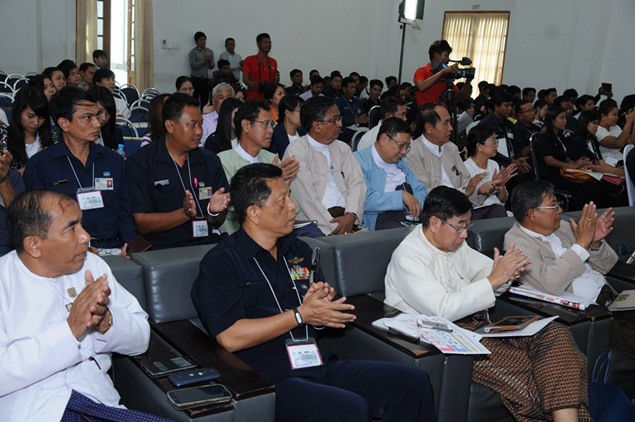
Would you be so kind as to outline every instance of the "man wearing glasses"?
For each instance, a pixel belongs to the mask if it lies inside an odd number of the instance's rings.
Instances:
[[[489,323],[487,309],[495,305],[495,291],[533,265],[523,250],[517,249],[512,242],[504,256],[496,248],[493,260],[469,247],[465,242],[471,221],[472,204],[464,194],[452,188],[441,186],[432,190],[426,198],[421,216],[422,228],[416,228],[402,242],[394,252],[385,277],[386,303],[404,312],[444,317],[457,323],[464,328],[473,330]],[[473,365],[472,381],[489,387],[500,395],[503,403],[516,420],[591,421],[587,408],[587,392],[586,359],[577,348],[570,331],[558,324],[550,324],[534,336],[499,339],[486,337],[480,342],[493,353],[477,357]]]
[[[518,119],[516,123],[513,127],[513,137],[512,141],[515,157],[531,157],[531,139],[535,133],[540,132],[541,128],[533,122],[535,118],[535,111],[531,102],[527,101],[522,101],[514,106]]]
[[[523,282],[538,290],[559,296],[566,291],[593,301],[597,300],[602,291],[610,296],[610,289],[604,276],[617,263],[617,254],[603,239],[611,232],[615,214],[610,208],[598,217],[596,213],[596,205],[592,202],[584,206],[578,222],[561,222],[562,211],[554,195],[554,185],[545,181],[534,181],[518,185],[512,196],[512,210],[517,221],[505,236],[505,246],[514,243],[532,258],[533,262],[527,269],[523,276]]]
[[[300,167],[297,175],[291,181],[290,186],[301,209],[298,219],[316,221],[320,230],[326,235],[346,234],[355,231],[362,223],[366,193],[366,185],[362,171],[349,146],[338,139],[342,124],[341,114],[333,99],[325,96],[310,98],[302,107],[300,116],[302,125],[307,135],[291,143],[285,152],[284,158],[294,157],[299,161]]]
[[[402,223],[406,221],[418,221],[425,198],[428,190],[422,185],[403,159],[410,150],[411,139],[409,125],[400,118],[393,117],[385,120],[380,129],[374,145],[361,151],[355,152],[355,156],[364,172],[367,188],[366,200],[364,214],[364,226],[374,230],[378,230],[402,227]]]

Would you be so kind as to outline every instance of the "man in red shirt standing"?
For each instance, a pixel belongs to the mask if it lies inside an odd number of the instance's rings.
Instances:
[[[456,74],[458,63],[448,66],[450,53],[452,49],[446,40],[437,40],[431,44],[429,51],[430,63],[416,70],[414,77],[414,81],[416,88],[416,102],[418,107],[425,103],[437,103],[441,102],[441,95],[447,89],[446,79],[448,74],[452,73]],[[468,80],[460,92],[457,87],[453,87],[454,91],[458,92],[456,98],[458,104],[469,96],[469,82]]]
[[[243,82],[248,86],[247,99],[264,99],[263,89],[265,83],[272,83],[276,74],[277,68],[277,61],[269,56],[272,44],[269,34],[265,33],[260,33],[256,39],[259,51],[257,55],[248,56],[244,61],[243,66]]]

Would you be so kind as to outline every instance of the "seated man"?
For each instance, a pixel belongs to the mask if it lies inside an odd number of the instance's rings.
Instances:
[[[292,94],[298,96],[305,92],[305,88],[303,85],[303,74],[301,70],[297,69],[290,70],[290,78],[292,82],[292,85],[286,88],[286,94]]]
[[[114,92],[116,87],[115,78],[115,74],[110,69],[104,68],[100,68],[94,73],[93,78],[93,84],[97,86],[104,86],[112,93]],[[115,103],[116,107],[117,115],[123,117],[127,119],[129,117],[130,113],[127,102],[123,99],[118,97],[119,96],[114,96]]]
[[[213,110],[203,116],[203,133],[201,146],[204,146],[209,136],[216,132],[218,121],[220,108],[224,100],[228,98],[233,98],[235,95],[235,91],[231,85],[222,82],[214,86],[211,93],[212,99]]]
[[[599,217],[595,214],[596,206],[592,202],[584,206],[578,225],[573,221],[561,223],[561,209],[554,194],[554,185],[545,181],[533,181],[519,185],[512,195],[512,210],[517,221],[505,236],[505,247],[513,243],[531,256],[533,263],[527,269],[523,277],[523,282],[536,289],[559,296],[566,291],[595,301],[606,283],[604,275],[617,263],[617,254],[603,239],[612,229],[614,213],[610,208]]]
[[[202,135],[202,118],[198,101],[186,94],[173,94],[164,102],[162,110],[162,122],[166,130],[165,136],[140,149],[126,160],[126,178],[129,188],[133,216],[139,232],[157,249],[219,242],[221,238],[220,233],[216,228],[220,227],[225,219],[226,209],[229,203],[228,184],[219,159],[216,155],[198,146]]]
[[[231,86],[231,87],[236,86],[238,82],[233,74],[230,70],[230,62],[224,59],[220,59],[218,62],[218,70],[212,73],[211,82],[212,88],[221,83],[225,83]]]
[[[81,226],[82,214],[77,202],[62,193],[38,190],[20,194],[10,206],[7,220],[8,228],[16,250],[0,258],[0,380],[0,419],[4,421],[132,421],[158,421],[163,419],[125,409],[119,403],[120,398],[108,373],[111,367],[111,353],[137,355],[145,352],[148,346],[150,330],[146,315],[135,298],[118,283],[106,263],[88,250],[89,235]]]
[[[476,187],[487,174],[486,172],[471,177],[460,156],[456,145],[449,141],[453,127],[450,122],[450,115],[443,105],[439,103],[427,103],[420,107],[417,116],[417,126],[422,132],[422,136],[412,142],[411,151],[405,156],[404,160],[413,171],[420,181],[429,191],[441,185],[457,189],[465,193],[475,205],[478,205],[478,192]]]
[[[457,190],[441,186],[431,191],[425,201],[422,214],[422,227],[411,232],[396,249],[388,266],[385,281],[386,303],[405,312],[441,316],[453,321],[460,321],[462,328],[475,329],[488,323],[487,309],[495,305],[495,291],[511,279],[516,279],[530,261],[512,244],[503,257],[496,248],[493,260],[470,248],[465,242],[470,224],[472,205],[466,196]],[[515,419],[521,421],[591,421],[588,409],[586,359],[578,349],[570,332],[559,324],[552,323],[533,337],[495,338],[482,338],[481,343],[491,351],[491,355],[479,355],[474,359],[472,381],[489,387],[500,394],[503,403]]]
[[[86,62],[81,64],[79,68],[80,75],[81,77],[81,81],[79,87],[85,91],[93,85],[93,78],[94,74],[97,69],[95,65],[91,63]]]
[[[231,182],[232,200],[242,228],[208,253],[202,260],[199,275],[192,287],[192,298],[203,324],[220,345],[234,353],[254,369],[276,384],[276,421],[370,421],[371,417],[379,417],[386,421],[435,421],[433,398],[427,374],[418,368],[385,362],[337,361],[331,352],[317,350],[315,325],[343,329],[346,323],[354,320],[353,306],[345,303],[346,298],[334,300],[334,290],[325,282],[309,283],[309,267],[312,252],[308,245],[292,235],[296,204],[290,199],[289,188],[282,178],[282,170],[269,164],[253,164],[238,170]],[[301,361],[294,350],[302,345],[307,353]],[[308,411],[306,401],[309,397],[316,404]]]
[[[329,78],[331,78],[329,87],[323,90],[323,95],[327,96],[335,100],[343,95],[343,91],[342,87],[343,77],[339,71],[332,71]]]
[[[521,101],[515,105],[515,109],[518,119],[518,120],[513,127],[513,132],[514,136],[512,142],[515,157],[531,157],[531,144],[530,142],[533,136],[541,130],[539,126],[533,123],[535,116],[535,111],[532,104],[528,101]]]
[[[371,108],[375,106],[381,105],[381,101],[380,98],[383,87],[383,82],[378,79],[372,79],[369,84],[370,89],[369,90],[368,97],[363,103],[364,109],[367,115]]]
[[[364,211],[364,226],[373,230],[377,230],[402,227],[401,223],[409,219],[417,222],[428,190],[419,181],[416,176],[402,159],[409,152],[411,142],[410,129],[407,123],[399,118],[393,117],[385,120],[377,136],[377,140],[373,146],[362,151],[355,152],[355,156],[360,164],[366,180],[367,190]]]
[[[355,97],[356,91],[356,84],[353,78],[347,77],[342,80],[342,90],[343,94],[336,99],[336,104],[342,116],[342,124],[344,128],[340,136],[340,140],[349,143],[354,133],[359,127],[368,125],[368,116],[365,111],[364,107],[359,99]]]
[[[13,250],[13,246],[7,230],[6,223],[7,210],[18,193],[25,192],[25,187],[22,177],[18,171],[10,169],[10,165],[12,160],[12,155],[8,150],[4,150],[4,153],[0,154],[0,256],[3,256]],[[2,138],[4,127],[0,127],[0,139]]]
[[[291,188],[295,195],[301,210],[298,216],[301,220],[317,221],[318,227],[325,235],[334,234],[345,234],[354,231],[354,226],[360,226],[363,218],[366,187],[362,171],[349,146],[337,139],[342,125],[340,113],[332,98],[324,96],[309,99],[301,108],[301,123],[307,135],[291,143],[285,152],[284,158],[294,157],[301,163],[297,176],[291,180]]]
[[[28,190],[41,189],[53,190],[77,199],[80,208],[83,212],[82,223],[91,238],[90,246],[98,249],[100,254],[127,254],[126,244],[138,236],[131,211],[128,186],[125,180],[125,168],[124,159],[114,151],[94,142],[100,137],[100,124],[98,118],[98,106],[92,96],[78,88],[66,87],[51,98],[50,105],[53,120],[60,129],[64,139],[36,154],[28,161],[24,174],[25,185]]]
[[[218,154],[224,170],[227,180],[231,180],[235,173],[241,168],[247,165],[257,163],[278,164],[278,156],[264,149],[270,145],[273,133],[273,127],[277,124],[273,121],[268,103],[262,100],[248,100],[245,104],[238,108],[234,117],[236,132],[239,142],[236,146],[229,150],[224,151]],[[221,231],[230,234],[235,232],[240,228],[234,208],[230,206],[224,223],[221,227]],[[280,166],[283,171],[283,179],[287,182],[298,173],[299,163],[292,157],[288,157]]]
[[[305,101],[310,98],[323,95],[322,93],[324,84],[324,80],[320,75],[315,75],[310,78],[310,88],[299,96]]]
[[[357,152],[371,146],[376,142],[379,131],[382,125],[383,120],[395,117],[402,119],[403,121],[407,121],[407,109],[405,101],[398,97],[391,96],[381,101],[380,113],[381,119],[378,124],[363,135],[357,145]]]

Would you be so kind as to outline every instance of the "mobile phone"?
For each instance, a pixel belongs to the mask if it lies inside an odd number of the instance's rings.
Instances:
[[[225,403],[231,401],[232,397],[231,393],[222,385],[218,384],[214,384],[212,385],[208,385],[177,390],[172,390],[167,393],[167,397],[170,403],[177,409],[182,409],[212,404],[216,404]]]
[[[208,367],[206,368],[193,369],[177,372],[172,374],[168,377],[172,384],[178,387],[182,387],[202,382],[215,380],[220,378],[220,374],[214,367]]]

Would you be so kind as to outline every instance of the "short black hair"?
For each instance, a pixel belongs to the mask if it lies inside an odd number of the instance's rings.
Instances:
[[[65,208],[64,204],[76,202],[71,197],[59,192],[48,190],[32,190],[20,194],[14,199],[9,207],[7,214],[7,230],[14,246],[15,250],[19,253],[24,252],[24,240],[30,236],[37,236],[41,238],[46,239],[48,235],[48,231],[53,219],[49,211],[44,208],[43,203],[48,199],[53,200],[57,200],[61,208]]]
[[[399,106],[405,106],[406,104],[404,100],[400,97],[392,96],[388,96],[381,101],[380,111],[380,115],[382,119],[389,113],[393,114],[397,112]]]
[[[578,91],[573,88],[569,88],[565,90],[562,95],[570,99],[577,98],[578,96]]]
[[[583,95],[578,97],[575,102],[575,105],[578,110],[581,110],[584,105],[590,100],[593,100],[595,104],[595,99],[594,97],[590,95],[585,94]]]
[[[481,90],[485,90],[489,87],[489,83],[485,80],[478,82],[478,88]]]
[[[392,82],[391,81],[397,82],[397,78],[394,76],[389,76],[385,78],[386,85],[388,85]]]
[[[89,68],[93,67],[97,67],[92,63],[86,62],[80,65],[79,68],[80,73],[82,72],[86,72]]]
[[[545,196],[554,196],[554,185],[549,182],[540,180],[535,180],[522,183],[514,188],[511,198],[511,207],[514,217],[518,222],[522,222],[530,209],[540,206]]]
[[[296,69],[291,70],[290,73],[290,77],[293,78],[296,74],[300,73],[301,75],[303,72],[301,70],[296,68]]]
[[[536,92],[536,89],[532,87],[524,87],[522,91],[522,95],[523,97],[527,95],[531,92]]]
[[[462,215],[472,210],[472,204],[466,195],[456,189],[445,186],[438,186],[429,192],[424,202],[422,211],[420,218],[423,227],[428,227],[430,224],[430,218],[433,216],[445,221],[454,217]]]
[[[618,108],[617,102],[615,100],[609,99],[604,99],[599,105],[598,110],[601,115],[608,115],[614,108]]]
[[[271,190],[266,181],[282,177],[282,170],[277,166],[271,164],[259,163],[255,163],[240,168],[231,179],[230,188],[232,199],[232,204],[237,215],[238,222],[241,224],[246,220],[247,210],[250,206],[255,205],[261,207],[264,205],[271,194]]]
[[[53,79],[52,77],[54,72],[58,71],[63,73],[62,70],[56,67],[47,67],[42,71],[42,75],[43,75],[52,80]]]
[[[92,96],[79,88],[66,86],[62,89],[52,96],[49,103],[49,108],[53,121],[57,124],[59,118],[64,118],[70,121],[73,121],[73,115],[80,103],[85,102],[95,104],[96,102]]]
[[[371,88],[376,85],[383,89],[384,85],[384,84],[381,80],[377,79],[371,79],[369,83],[370,88]]]
[[[71,70],[76,69],[78,68],[76,64],[72,60],[68,59],[64,59],[63,61],[59,63],[57,67],[63,72],[65,78],[68,78],[70,74]]]
[[[383,121],[377,136],[376,140],[378,141],[383,133],[390,137],[394,137],[401,133],[412,134],[409,126],[406,122],[399,118],[395,117],[391,117]]]
[[[569,97],[562,95],[556,98],[554,102],[554,106],[557,106],[562,107],[562,103],[570,102],[573,103],[573,101]]]
[[[229,42],[230,41],[234,41],[235,43],[235,39],[231,37],[229,37],[225,39],[225,43]]]
[[[224,67],[226,66],[230,66],[230,62],[228,60],[224,59],[220,59],[217,63],[218,68],[219,70]]]
[[[108,57],[106,52],[105,51],[100,49],[95,49],[92,54],[93,60],[95,60],[102,57],[106,58]]]
[[[256,39],[257,43],[260,43],[263,39],[268,38],[270,39],[271,38],[269,34],[267,33],[261,33],[257,35]]]
[[[93,76],[93,82],[94,84],[99,83],[104,79],[111,78],[115,79],[115,75],[114,72],[107,68],[101,68],[97,70]]]
[[[452,48],[446,40],[437,40],[432,43],[429,48],[429,57],[432,62],[433,59],[435,54],[441,54],[446,51],[450,54],[452,52]]]
[[[342,81],[342,87],[346,87],[350,84],[356,84],[355,80],[351,77],[344,77]]]
[[[325,82],[324,81],[324,80],[321,76],[317,75],[314,75],[314,76],[310,78],[310,84],[313,85],[314,85]]]
[[[508,93],[502,90],[498,90],[494,95],[492,98],[493,103],[495,106],[499,106],[503,104],[504,103],[511,102],[513,101],[513,97]]]
[[[253,124],[256,119],[258,119],[261,110],[269,111],[270,109],[269,105],[266,101],[262,100],[252,100],[247,101],[238,108],[234,117],[234,122],[236,134],[238,139],[240,139],[242,131],[242,127],[241,124],[242,120],[246,120]]]
[[[531,101],[525,100],[520,100],[514,104],[514,108],[516,115],[520,114],[521,113],[521,109],[523,105],[528,104],[532,105],[532,109],[533,107]]]
[[[176,79],[175,86],[177,91],[181,88],[182,84],[188,81],[191,83],[192,83],[192,79],[189,77],[185,75],[181,75]]]
[[[194,35],[194,38],[195,42],[199,40],[201,38],[207,38],[206,35],[206,34],[201,31],[197,31]]]
[[[335,100],[330,97],[324,96],[314,96],[305,102],[301,110],[301,120],[302,126],[307,134],[312,129],[313,123],[324,119],[329,109],[335,105]]]
[[[416,118],[416,122],[417,130],[422,133],[425,133],[425,124],[430,124],[436,126],[439,121],[441,121],[441,118],[434,108],[440,107],[444,107],[442,103],[424,103],[419,107]]]
[[[167,98],[162,107],[162,124],[165,125],[166,120],[178,121],[182,115],[184,107],[189,106],[200,107],[199,101],[189,95],[180,93],[174,93]]]

